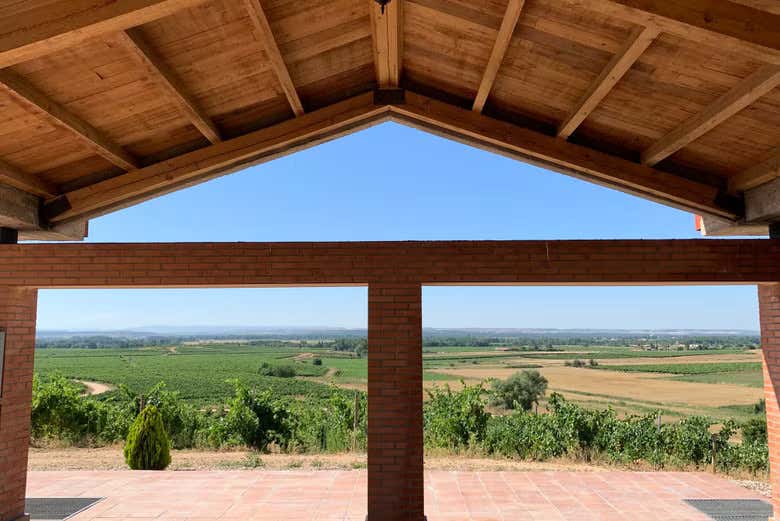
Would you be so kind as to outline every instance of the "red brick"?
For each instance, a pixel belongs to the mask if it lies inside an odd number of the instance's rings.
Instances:
[[[24,502],[26,482],[27,458],[30,434],[31,390],[37,302],[37,289],[0,287],[0,328],[6,331],[4,373],[2,383],[2,405],[0,405],[0,521],[9,521],[17,519],[24,514]]]
[[[780,456],[780,311],[780,283],[776,284],[759,285],[759,306],[761,330],[761,343],[763,356],[764,384],[768,430],[771,474],[770,478],[773,492],[772,500],[775,512],[780,512]]]

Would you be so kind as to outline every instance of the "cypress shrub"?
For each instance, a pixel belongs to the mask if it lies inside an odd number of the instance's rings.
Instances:
[[[128,466],[134,470],[163,470],[171,463],[170,450],[170,443],[164,428],[162,416],[156,406],[150,405],[144,408],[132,424],[129,432],[124,450],[125,460]]]

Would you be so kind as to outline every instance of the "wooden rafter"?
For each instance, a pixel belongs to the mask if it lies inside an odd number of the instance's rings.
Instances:
[[[767,65],[762,67],[698,114],[664,136],[642,153],[642,163],[651,166],[656,164],[706,133],[772,90],[780,83],[780,66]]]
[[[0,158],[0,184],[9,185],[21,190],[44,198],[54,196],[58,193],[58,189],[52,184],[47,182],[32,174],[25,172],[5,161]]]
[[[261,130],[228,140],[152,165],[129,172],[65,194],[70,208],[50,218],[50,222],[68,222],[97,216],[153,197],[173,190],[199,183],[242,168],[263,162],[322,142],[373,124],[387,114],[387,107],[374,105],[372,93],[367,93]]]
[[[741,172],[729,180],[729,192],[735,192],[744,191],[756,187],[780,177],[780,147],[776,147],[766,160],[756,165]]]
[[[458,139],[479,148],[486,148],[530,163],[571,175],[683,209],[734,219],[736,215],[733,211],[722,207],[717,201],[718,190],[714,187],[661,171],[506,122],[495,119],[417,94],[406,92],[406,103],[390,107],[392,113],[400,117],[402,121]]]
[[[53,101],[23,78],[10,70],[0,70],[0,89],[4,90],[18,99],[27,106],[42,116],[54,125],[65,128],[71,132],[97,153],[118,166],[126,170],[131,170],[137,167],[137,162],[131,155],[96,129],[61,105]]]
[[[103,214],[185,186],[194,184],[316,144],[390,118],[520,159],[684,209],[733,219],[737,214],[716,202],[718,188],[680,177],[578,145],[407,91],[404,100],[388,101],[397,105],[376,104],[373,94],[365,94],[269,127],[69,192],[65,196],[70,207],[49,218],[54,223],[81,220]]]
[[[391,0],[384,8],[384,14],[378,3],[374,0],[366,0],[369,4],[372,31],[374,62],[375,66],[377,83],[380,88],[395,88],[399,86],[402,68],[403,44],[402,28],[403,12],[403,0]]]
[[[277,77],[283,91],[295,115],[300,116],[304,113],[304,109],[286,64],[282,56],[271,28],[262,6],[259,0],[245,0],[246,7],[255,28],[257,37],[263,45],[267,56]]]
[[[704,44],[721,51],[738,53],[760,61],[780,64],[780,15],[726,0],[565,0],[568,4],[578,6],[599,14],[624,20],[641,26],[655,26],[663,32],[673,34],[684,39]]]
[[[502,63],[507,50],[511,42],[511,39],[517,25],[525,0],[509,0],[507,7],[487,64],[482,77],[472,108],[476,112],[481,112],[493,87],[498,71]]]
[[[120,33],[127,47],[147,71],[150,76],[180,108],[182,112],[199,131],[213,144],[221,141],[220,135],[212,120],[201,110],[187,92],[175,73],[162,59],[155,50],[151,47],[137,28],[133,28]]]
[[[659,31],[654,27],[637,27],[631,33],[629,37],[622,47],[613,57],[582,97],[575,108],[558,128],[557,135],[563,138],[568,138],[615,86],[658,35]]]
[[[18,2],[18,13],[11,16],[8,8],[4,9],[6,18],[0,26],[0,69],[70,47],[88,39],[134,27],[172,14],[180,10],[197,6],[207,0],[116,0],[112,1],[78,0],[61,0],[44,2]]]

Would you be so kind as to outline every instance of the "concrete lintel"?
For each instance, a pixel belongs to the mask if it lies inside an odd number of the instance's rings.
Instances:
[[[780,221],[780,177],[774,180],[749,190],[745,191],[745,198],[746,212],[745,221],[752,223],[767,223]]]
[[[700,227],[701,234],[705,236],[721,237],[732,236],[766,236],[768,233],[768,224],[750,224],[736,221],[732,221],[714,216],[705,215],[701,216]]]
[[[36,196],[13,187],[5,185],[0,185],[0,227],[12,228],[20,231],[40,229],[39,214],[40,199]]]
[[[83,241],[88,235],[88,220],[60,224],[47,229],[33,230],[20,232],[19,240],[24,241]]]

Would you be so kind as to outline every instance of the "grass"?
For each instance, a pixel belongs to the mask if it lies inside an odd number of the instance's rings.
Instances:
[[[708,356],[734,354],[743,354],[750,351],[739,349],[705,350],[685,351],[652,351],[636,350],[628,348],[610,348],[597,350],[591,348],[588,350],[573,352],[546,352],[514,353],[515,357],[556,360],[589,359],[601,360],[608,359],[653,358],[671,358],[687,356]]]
[[[271,346],[224,343],[130,349],[40,349],[36,351],[36,371],[44,375],[58,372],[71,379],[102,382],[116,386],[124,385],[136,392],[145,392],[161,381],[196,406],[220,404],[234,393],[230,379],[239,379],[249,386],[269,389],[281,396],[329,396],[331,384],[362,388],[367,382],[367,359],[314,346]],[[494,347],[453,346],[430,348],[423,351],[424,380],[442,382],[504,376],[526,369],[539,369],[546,375],[564,370],[564,375],[551,376],[551,389],[556,387],[582,401],[614,406],[626,412],[645,413],[652,409],[664,409],[666,414],[678,414],[682,408],[704,412],[708,407],[692,400],[690,396],[662,393],[664,397],[652,402],[621,394],[619,386],[610,388],[600,381],[606,377],[604,373],[582,369],[572,374],[562,367],[541,367],[542,360],[598,359],[602,361],[638,358],[659,358],[658,363],[633,365],[601,365],[597,369],[630,373],[651,372],[666,376],[658,380],[677,380],[707,384],[734,384],[758,389],[763,385],[760,364],[751,362],[717,361],[717,355],[742,354],[750,352],[730,349],[699,351],[638,351],[628,347],[555,345],[556,351],[495,351]],[[263,364],[294,366],[297,377],[283,378],[260,375],[259,370]],[[713,363],[686,362],[681,364],[663,363],[665,357],[708,355]],[[713,406],[732,402],[731,394],[720,401],[707,399]],[[322,360],[322,365],[313,365],[314,358]],[[711,393],[709,386],[702,386],[702,392]],[[725,409],[719,409],[711,412],[725,413]]]
[[[730,384],[755,388],[763,388],[764,384],[763,374],[760,368],[756,370],[736,372],[714,373],[691,375],[679,376],[670,378],[674,380],[698,383],[719,384]]]
[[[656,373],[680,375],[694,375],[717,374],[737,372],[744,372],[761,371],[761,364],[756,362],[715,362],[711,363],[658,364],[613,365],[600,365],[593,368],[599,370],[603,370],[627,372],[639,372]]]

